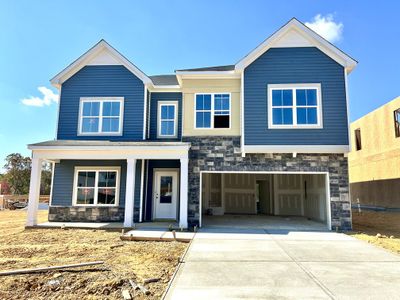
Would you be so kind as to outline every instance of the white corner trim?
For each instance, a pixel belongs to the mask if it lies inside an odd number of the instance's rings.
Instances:
[[[321,83],[308,83],[306,84],[269,84],[267,88],[268,90],[268,99],[267,103],[268,111],[268,129],[323,129],[323,119],[322,98]],[[317,89],[317,106],[316,104],[317,112],[317,124],[297,124],[297,105],[296,90],[299,89]],[[273,124],[273,117],[272,112],[273,108],[272,101],[272,90],[293,90],[293,102],[292,106],[285,106],[285,108],[291,108],[292,110],[293,124],[285,125]],[[306,107],[305,105],[301,107]]]
[[[355,60],[330,43],[298,20],[294,18],[287,23],[269,37],[252,51],[238,62],[235,66],[235,70],[243,70],[269,49],[274,46],[274,44],[284,37],[289,32],[292,30],[296,30],[296,32],[303,35],[313,45],[329,56],[340,64],[350,73],[358,63]]]
[[[349,152],[353,151],[352,150],[351,133],[351,126],[349,112],[350,112],[349,108],[349,104],[348,85],[348,79],[346,70],[344,68],[345,91],[346,103],[347,122],[348,128],[348,136]]]
[[[100,55],[103,56],[107,52],[115,61],[115,65],[118,61],[119,64],[124,66],[140,79],[145,84],[153,84],[150,78],[138,68],[128,60],[120,53],[114,48],[104,40],[102,40],[99,42],[64,69],[50,80],[53,86],[58,87],[64,82],[76,73],[85,66],[90,64],[90,62]]]
[[[147,122],[147,103],[148,93],[146,85],[144,85],[144,105],[143,122],[143,140],[146,140]]]
[[[243,158],[245,156],[244,147],[244,141],[245,137],[244,128],[244,69],[241,73],[241,82],[240,101],[240,128],[241,140],[240,138],[241,146],[241,152]]]
[[[58,136],[58,132],[60,117],[60,109],[62,94],[62,86],[59,86],[59,97],[57,105],[57,110],[56,123],[55,136],[55,140],[57,140]]]
[[[295,153],[326,153],[349,153],[349,145],[244,145],[244,153]]]

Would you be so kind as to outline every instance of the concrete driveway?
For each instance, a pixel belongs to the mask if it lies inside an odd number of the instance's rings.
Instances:
[[[295,232],[242,229],[233,230],[223,229],[204,229],[197,233],[177,273],[167,294],[166,299],[299,299],[400,299],[400,256],[396,255],[343,234],[328,232]]]

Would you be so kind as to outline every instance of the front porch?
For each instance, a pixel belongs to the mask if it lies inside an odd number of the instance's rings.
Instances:
[[[145,221],[161,220],[176,223],[178,228],[188,228],[187,182],[188,166],[188,151],[191,144],[176,142],[120,142],[98,141],[68,141],[62,140],[45,142],[28,146],[32,151],[32,167],[28,208],[27,227],[39,226],[48,228],[57,227],[112,229],[137,227]],[[49,221],[44,224],[37,225],[37,215],[40,185],[41,165],[43,161],[50,161],[53,165],[53,177],[49,215]]]

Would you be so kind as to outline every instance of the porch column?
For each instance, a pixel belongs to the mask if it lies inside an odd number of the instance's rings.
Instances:
[[[135,183],[136,163],[136,159],[127,159],[127,164],[126,185],[125,204],[124,227],[133,227],[134,223],[133,219],[134,215],[134,199]]]
[[[181,158],[180,161],[181,166],[180,167],[180,208],[179,227],[183,228],[187,228],[188,226],[188,158]]]
[[[30,182],[29,193],[27,219],[26,226],[33,226],[37,225],[37,214],[39,202],[40,192],[41,175],[42,163],[42,159],[32,157]]]

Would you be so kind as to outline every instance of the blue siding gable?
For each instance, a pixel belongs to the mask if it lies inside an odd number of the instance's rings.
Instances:
[[[152,92],[150,100],[150,135],[148,139],[153,140],[157,139],[157,135],[158,113],[158,103],[161,101],[178,101],[178,125],[177,130],[178,128],[178,134],[176,139],[165,139],[163,140],[174,141],[181,140],[182,126],[182,93],[176,92]]]
[[[58,126],[57,139],[107,140],[120,141],[134,141],[143,139],[144,90],[144,86],[143,82],[127,69],[123,66],[115,65],[107,65],[105,66],[86,66],[79,71],[63,83],[61,91]],[[124,97],[124,106],[123,129],[122,136],[78,136],[78,125],[80,97]]]
[[[344,70],[342,66],[315,47],[305,47],[303,48],[271,48],[245,69],[244,78],[244,121],[245,145],[348,145],[348,125]],[[267,84],[289,84],[291,83],[320,83],[322,95],[322,115],[323,129],[268,129]]]

